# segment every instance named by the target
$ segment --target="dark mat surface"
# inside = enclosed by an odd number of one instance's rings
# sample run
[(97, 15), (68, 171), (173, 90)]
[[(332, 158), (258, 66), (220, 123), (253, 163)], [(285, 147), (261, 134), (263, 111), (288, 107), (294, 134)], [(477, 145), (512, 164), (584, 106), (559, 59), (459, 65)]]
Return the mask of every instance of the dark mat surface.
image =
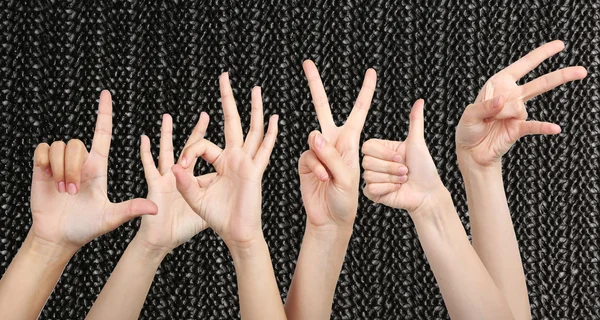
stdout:
[[(452, 193), (465, 229), (469, 230), (466, 201), (454, 150), (454, 129), (465, 106), (472, 101), (487, 78), (542, 43), (559, 38), (567, 43), (566, 49), (523, 79), (529, 80), (556, 69), (577, 64), (588, 67), (589, 76), (582, 81), (565, 85), (528, 103), (529, 117), (559, 123), (565, 132), (556, 137), (526, 137), (505, 156), (504, 171), (507, 194), (523, 258), (534, 319), (600, 319), (599, 184), (600, 160), (600, 4), (596, 1), (500, 1), (490, 8), (459, 1), (315, 1), (260, 1), (247, 5), (226, 1), (94, 1), (27, 1), (3, 0), (0, 5), (0, 274), (5, 270), (19, 248), (31, 224), (28, 201), (33, 152), (37, 143), (80, 138), (90, 147), (100, 89), (110, 89), (114, 99), (114, 135), (109, 164), (109, 198), (119, 201), (147, 194), (138, 152), (139, 135), (148, 134), (157, 146), (161, 113), (169, 112), (175, 119), (175, 146), (181, 147), (201, 111), (207, 111), (212, 119), (207, 138), (223, 144), (217, 76), (229, 70), (245, 129), (249, 122), (250, 87), (262, 85), (266, 114), (281, 114), (280, 135), (264, 180), (263, 224), (283, 298), (287, 295), (303, 233), (305, 220), (296, 170), (298, 156), (307, 148), (307, 133), (319, 127), (300, 63), (309, 57), (319, 66), (338, 124), (348, 115), (368, 66), (377, 69), (379, 78), (376, 94), (364, 132), (364, 138), (402, 139), (408, 131), (408, 110), (416, 98), (426, 99), (426, 138), (443, 180)], [(334, 302), (332, 319), (444, 319), (449, 318), (407, 213), (374, 205), (361, 195), (358, 216)], [(161, 265), (142, 312), (142, 319), (206, 319), (237, 318), (239, 312), (234, 268), (226, 246), (208, 229), (169, 255)], [(83, 247), (70, 262), (42, 314), (41, 319), (83, 319), (140, 223), (133, 221)], [(210, 170), (204, 163), (198, 170)]]

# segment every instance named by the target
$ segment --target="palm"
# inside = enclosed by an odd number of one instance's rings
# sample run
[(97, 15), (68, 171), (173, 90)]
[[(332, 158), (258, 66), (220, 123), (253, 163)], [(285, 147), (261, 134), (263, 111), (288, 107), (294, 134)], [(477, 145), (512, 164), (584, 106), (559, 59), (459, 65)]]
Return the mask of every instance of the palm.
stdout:
[(261, 188), (262, 172), (253, 162), (251, 158), (240, 148), (226, 149), (213, 164), (217, 173), (212, 183), (203, 188), (199, 180), (197, 185), (201, 187), (196, 208), (200, 215), (205, 218), (209, 226), (220, 235), (231, 235), (228, 240), (241, 243), (251, 240), (246, 236), (261, 228), (260, 216), (254, 214), (261, 211)]
[(148, 199), (156, 203), (159, 208), (159, 214), (155, 216), (147, 216), (143, 217), (140, 229), (138, 232), (150, 244), (157, 247), (163, 247), (174, 248), (187, 241), (207, 227), (205, 221), (196, 214), (187, 203), (176, 188), (176, 183), (174, 175), (170, 172), (153, 181), (148, 181), (149, 186)]
[(457, 129), (456, 142), (459, 155), (468, 154), (478, 165), (487, 166), (498, 163), (500, 159), (520, 137), (529, 134), (555, 134), (560, 132), (560, 128), (554, 124), (534, 121), (526, 121), (528, 116), (525, 106), (525, 102), (538, 95), (553, 89), (567, 82), (584, 78), (587, 73), (583, 67), (571, 67), (559, 70), (543, 76), (523, 85), (517, 85), (517, 81), (540, 64), (544, 60), (562, 50), (565, 46), (559, 41), (553, 41), (535, 50), (490, 78), (483, 87), (475, 101), (476, 106), (492, 99), (497, 98), (503, 101), (502, 106), (495, 111), (492, 117), (484, 119), (476, 119), (466, 111), (461, 120)]

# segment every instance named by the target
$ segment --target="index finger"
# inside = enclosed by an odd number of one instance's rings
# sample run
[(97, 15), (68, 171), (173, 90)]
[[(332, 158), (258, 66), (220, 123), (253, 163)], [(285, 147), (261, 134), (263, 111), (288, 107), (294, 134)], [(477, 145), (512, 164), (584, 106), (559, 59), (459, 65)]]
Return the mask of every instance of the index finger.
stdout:
[(303, 61), (303, 67), (308, 83), (315, 108), (320, 126), (323, 133), (326, 137), (328, 132), (335, 128), (335, 124), (333, 120), (332, 115), (325, 90), (318, 71), (315, 64), (310, 60)]
[(375, 90), (377, 77), (374, 69), (368, 69), (365, 75), (365, 78), (361, 89), (351, 113), (348, 118), (346, 124), (359, 138), (369, 110)]
[(508, 74), (516, 81), (534, 69), (545, 60), (563, 50), (565, 46), (563, 42), (559, 40), (556, 40), (545, 44), (537, 48), (515, 62), (500, 72)]
[(95, 130), (92, 145), (92, 151), (103, 157), (108, 158), (108, 155), (110, 148), (112, 133), (112, 104), (111, 95), (108, 90), (103, 90), (100, 96)]

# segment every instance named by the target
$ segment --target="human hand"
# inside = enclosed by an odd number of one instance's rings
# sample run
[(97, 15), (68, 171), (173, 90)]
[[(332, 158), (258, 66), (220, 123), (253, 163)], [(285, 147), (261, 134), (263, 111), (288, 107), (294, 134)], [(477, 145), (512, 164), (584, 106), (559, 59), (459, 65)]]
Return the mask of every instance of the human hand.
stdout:
[(359, 152), (360, 135), (373, 97), (376, 84), (376, 72), (372, 69), (367, 70), (362, 88), (351, 113), (346, 122), (343, 126), (337, 127), (333, 120), (327, 97), (316, 66), (312, 61), (308, 60), (302, 64), (306, 75), (322, 132), (314, 131), (310, 134), (308, 140), (310, 149), (302, 154), (298, 164), (303, 201), (307, 215), (307, 225), (320, 228), (341, 227), (352, 228), (358, 205), (358, 187), (360, 179)]
[(423, 113), (424, 101), (420, 98), (414, 104), (410, 114), (410, 126), (408, 135), (405, 141), (395, 141), (371, 139), (364, 143), (362, 149), (364, 156), (362, 165), (365, 170), (364, 177), (366, 184), (363, 191), (368, 198), (377, 203), (381, 203), (391, 207), (406, 209), (412, 216), (427, 204), (436, 201), (435, 198), (447, 192), (439, 177), (436, 167), (431, 157), (424, 138), (424, 117)]
[[(177, 189), (175, 176), (171, 170), (174, 164), (172, 136), (172, 119), (170, 115), (164, 114), (161, 129), (160, 150), (157, 168), (153, 160), (150, 148), (150, 139), (146, 136), (142, 136), (140, 152), (148, 187), (148, 199), (157, 204), (158, 208), (158, 214), (154, 216), (143, 216), (141, 225), (136, 237), (151, 249), (161, 250), (166, 253), (189, 240), (195, 235), (209, 226), (188, 204)], [(193, 144), (203, 139), (209, 122), (209, 115), (202, 112), (196, 126), (185, 144), (184, 149)], [(215, 176), (214, 172), (198, 177), (198, 181), (203, 187), (209, 184)], [(196, 161), (194, 157), (186, 171), (192, 174)]]
[[(274, 115), (270, 119), (266, 136), (264, 131), (261, 92), (258, 86), (252, 90), (251, 128), (244, 142), (241, 123), (227, 73), (220, 75), (220, 87), (225, 124), (224, 123), (226, 146), (224, 150), (207, 140), (201, 139), (185, 148), (178, 162), (172, 170), (175, 175), (177, 188), (192, 209), (223, 239), (230, 249), (244, 248), (263, 238), (261, 222), (261, 191), (262, 177), (276, 140), (278, 116)], [(214, 166), (216, 173), (210, 182), (199, 177), (195, 177), (189, 169), (199, 156)]]
[(88, 152), (82, 141), (76, 139), (70, 140), (67, 145), (61, 141), (56, 141), (50, 146), (44, 142), (35, 149), (31, 196), (31, 208), (33, 219), (31, 231), (35, 241), (42, 242), (46, 245), (53, 245), (74, 252), (91, 240), (116, 228), (125, 222), (143, 214), (157, 214), (158, 208), (153, 202), (145, 199), (135, 199), (119, 203), (111, 203), (107, 196), (107, 169), (112, 127), (112, 103), (110, 93), (106, 90), (101, 93), (98, 110), (98, 116), (91, 151)]
[(459, 164), (464, 165), (483, 167), (488, 167), (500, 164), (501, 158), (519, 138), (531, 134), (558, 134), (561, 130), (559, 126), (553, 123), (533, 121), (527, 121), (528, 115), (525, 106), (525, 102), (541, 94), (568, 82), (585, 78), (587, 74), (586, 69), (580, 66), (564, 68), (545, 75), (523, 85), (517, 85), (517, 81), (545, 60), (564, 49), (564, 43), (560, 41), (553, 41), (536, 49), (490, 78), (483, 87), (474, 103), (466, 108), (457, 128), (456, 135), (457, 152)]

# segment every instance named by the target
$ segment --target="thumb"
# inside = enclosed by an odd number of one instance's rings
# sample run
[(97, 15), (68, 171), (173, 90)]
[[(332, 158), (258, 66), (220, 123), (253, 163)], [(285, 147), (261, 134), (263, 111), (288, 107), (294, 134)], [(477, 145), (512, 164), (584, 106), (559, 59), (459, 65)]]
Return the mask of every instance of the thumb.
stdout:
[(146, 214), (155, 215), (158, 213), (158, 208), (156, 204), (150, 200), (139, 198), (130, 200), (119, 203), (112, 203), (106, 220), (109, 228), (107, 231), (113, 230), (122, 224), (132, 219)]
[(411, 111), (410, 116), (410, 121), (408, 137), (414, 139), (418, 138), (424, 140), (424, 99), (418, 99), (414, 104)]
[(463, 114), (463, 118), (466, 123), (471, 124), (477, 124), (482, 122), (486, 119), (494, 117), (500, 113), (503, 109), (504, 105), (503, 98), (500, 96), (495, 97), (495, 98), (472, 104), (468, 105), (465, 110)]
[(177, 189), (188, 204), (196, 213), (200, 215), (200, 213), (195, 209), (199, 207), (198, 200), (202, 190), (197, 179), (195, 178), (193, 174), (185, 170), (181, 165), (177, 164), (172, 167), (171, 170), (175, 176), (176, 180), (176, 185)]

